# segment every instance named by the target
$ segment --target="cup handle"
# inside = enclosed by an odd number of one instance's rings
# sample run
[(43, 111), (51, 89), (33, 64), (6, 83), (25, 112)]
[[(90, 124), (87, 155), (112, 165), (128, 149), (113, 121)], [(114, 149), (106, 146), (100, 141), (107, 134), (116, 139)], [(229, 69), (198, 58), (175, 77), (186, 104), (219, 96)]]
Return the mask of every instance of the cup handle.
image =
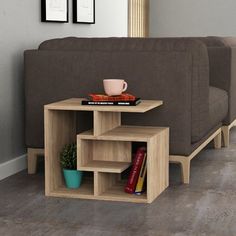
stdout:
[(128, 86), (127, 82), (124, 81), (124, 88), (122, 92), (125, 92), (127, 90)]

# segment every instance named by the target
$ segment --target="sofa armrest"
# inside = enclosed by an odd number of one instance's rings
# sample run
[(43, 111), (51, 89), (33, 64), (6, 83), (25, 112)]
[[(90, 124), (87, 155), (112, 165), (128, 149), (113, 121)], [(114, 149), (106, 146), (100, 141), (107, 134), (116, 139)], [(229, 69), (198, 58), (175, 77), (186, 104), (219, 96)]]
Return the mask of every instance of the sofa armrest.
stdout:
[(229, 112), (227, 120), (225, 122), (226, 125), (230, 124), (232, 122), (236, 119), (236, 37), (225, 37), (224, 36), (223, 41), (229, 48), (230, 46), (230, 75), (228, 91), (229, 99)]
[(230, 124), (232, 122), (236, 119), (236, 46), (231, 48), (231, 77), (230, 81), (229, 96), (229, 116), (227, 121), (226, 119), (226, 124)]
[[(228, 92), (229, 100), (229, 111), (227, 116), (223, 123), (226, 125), (228, 125), (236, 119), (236, 61), (236, 37), (214, 37), (215, 45), (213, 44), (208, 46), (209, 59), (210, 67), (210, 85), (220, 88)], [(212, 37), (209, 37), (208, 41), (212, 41)]]

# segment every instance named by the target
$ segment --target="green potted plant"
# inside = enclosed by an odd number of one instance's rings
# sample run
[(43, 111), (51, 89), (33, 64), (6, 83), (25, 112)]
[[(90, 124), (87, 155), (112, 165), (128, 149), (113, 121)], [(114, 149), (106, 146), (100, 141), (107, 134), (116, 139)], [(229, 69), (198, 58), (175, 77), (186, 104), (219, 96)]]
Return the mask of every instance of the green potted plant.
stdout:
[(67, 188), (74, 189), (76, 189), (80, 187), (82, 178), (82, 172), (77, 170), (77, 149), (76, 144), (72, 143), (74, 144), (65, 145), (65, 146), (62, 151), (60, 157), (60, 161), (63, 171), (65, 181)]

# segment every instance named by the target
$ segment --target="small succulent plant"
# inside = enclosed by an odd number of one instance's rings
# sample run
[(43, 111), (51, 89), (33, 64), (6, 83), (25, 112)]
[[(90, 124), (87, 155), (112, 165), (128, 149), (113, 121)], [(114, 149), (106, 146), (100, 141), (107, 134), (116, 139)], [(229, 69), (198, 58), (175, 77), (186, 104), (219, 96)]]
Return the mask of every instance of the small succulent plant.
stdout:
[(69, 144), (64, 147), (60, 155), (60, 162), (63, 169), (74, 170), (78, 169), (77, 168), (77, 148), (75, 143), (71, 144)]

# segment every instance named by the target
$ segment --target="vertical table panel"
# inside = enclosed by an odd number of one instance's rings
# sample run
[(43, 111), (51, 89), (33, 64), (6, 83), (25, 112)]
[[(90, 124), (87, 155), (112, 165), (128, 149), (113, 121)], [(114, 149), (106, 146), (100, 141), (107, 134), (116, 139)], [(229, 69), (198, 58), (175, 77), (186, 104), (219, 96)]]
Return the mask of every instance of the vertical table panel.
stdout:
[(72, 111), (61, 111), (55, 110), (45, 109), (44, 115), (45, 129), (45, 189), (46, 195), (50, 195), (50, 193), (59, 187), (63, 185), (63, 181), (61, 168), (60, 163), (60, 154), (64, 146), (71, 143), (76, 142), (76, 113)]

